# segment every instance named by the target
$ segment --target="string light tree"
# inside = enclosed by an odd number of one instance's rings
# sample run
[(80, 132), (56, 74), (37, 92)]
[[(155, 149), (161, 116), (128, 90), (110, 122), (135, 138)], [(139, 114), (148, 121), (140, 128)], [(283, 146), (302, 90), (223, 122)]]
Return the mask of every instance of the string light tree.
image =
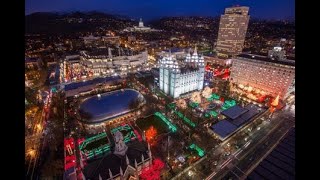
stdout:
[(202, 92), (203, 93), (201, 93), (203, 97), (207, 99), (211, 97), (212, 93), (212, 89), (210, 87), (206, 86)]
[(157, 135), (158, 134), (156, 128), (155, 130), (154, 126), (150, 126), (149, 130), (148, 128), (147, 131), (145, 133), (147, 142), (152, 145), (153, 145), (154, 141), (155, 143), (155, 138)]
[(272, 117), (276, 108), (279, 104), (279, 93), (275, 99), (274, 99), (270, 105), (270, 109), (269, 109), (271, 113), (270, 112), (269, 118), (273, 118)]

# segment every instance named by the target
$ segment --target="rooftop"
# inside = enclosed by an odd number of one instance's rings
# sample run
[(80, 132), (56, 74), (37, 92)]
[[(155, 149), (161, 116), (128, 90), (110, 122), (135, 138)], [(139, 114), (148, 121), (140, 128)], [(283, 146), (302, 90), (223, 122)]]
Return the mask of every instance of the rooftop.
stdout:
[(227, 116), (227, 118), (222, 120), (215, 124), (211, 127), (212, 131), (219, 136), (221, 140), (224, 140), (239, 129), (239, 128), (253, 120), (253, 117), (261, 112), (266, 110), (266, 108), (261, 108), (256, 105), (252, 104), (250, 104), (243, 108), (241, 107), (236, 105), (224, 111), (222, 111), (223, 115)]
[(260, 163), (249, 175), (247, 178), (250, 179), (295, 179), (295, 128), (292, 128), (271, 153), (262, 161)]
[(259, 107), (255, 105), (251, 104), (245, 107), (245, 108), (247, 111), (243, 114), (232, 120), (230, 119), (229, 121), (238, 127), (239, 127), (248, 122), (251, 120), (253, 120), (252, 117), (253, 117), (262, 111), (262, 110), (263, 109), (259, 110)]
[(238, 126), (233, 125), (233, 124), (226, 120), (222, 120), (217, 123), (211, 126), (211, 129), (223, 139), (224, 139), (234, 132), (236, 131), (237, 127)]
[[(127, 167), (126, 162), (126, 157), (124, 156), (125, 157), (118, 156), (112, 153), (106, 156), (101, 159), (90, 162), (88, 164), (84, 169), (84, 175), (85, 175), (87, 179), (96, 180), (100, 179), (99, 178), (99, 173), (103, 180), (104, 179), (108, 179), (109, 177), (109, 168), (112, 173), (113, 177), (114, 176), (120, 173), (120, 167), (122, 168), (123, 172), (124, 173)], [(133, 167), (135, 167), (135, 159), (137, 163), (138, 164), (142, 162), (141, 156), (143, 155), (145, 159), (145, 160), (149, 158), (147, 151), (148, 149), (146, 145), (138, 141), (133, 141), (128, 147), (126, 154), (129, 160), (129, 164)]]
[(64, 173), (64, 179), (67, 180), (76, 180), (77, 179), (76, 174), (76, 172), (75, 167), (74, 167), (67, 169)]
[(180, 70), (182, 74), (190, 72), (199, 70), (199, 68), (198, 67), (194, 67), (184, 66), (186, 67), (181, 67)]
[(295, 66), (295, 61), (293, 60), (273, 60), (270, 58), (266, 56), (265, 56), (250, 54), (248, 54), (244, 53), (239, 55), (236, 57), (240, 57), (242, 58), (255, 60), (267, 62), (274, 63), (282, 64), (284, 65)]
[(248, 110), (237, 105), (234, 106), (228, 109), (221, 112), (221, 114), (222, 114), (232, 119), (235, 119), (241, 115), (247, 112)]
[[(115, 47), (110, 47), (111, 54), (113, 57), (118, 56), (128, 56), (135, 55), (139, 53), (138, 51), (134, 51), (128, 48), (122, 48), (124, 47), (119, 48)], [(90, 56), (107, 56), (109, 55), (109, 51), (107, 47), (103, 47), (99, 48), (95, 48), (90, 50), (85, 51), (86, 54)]]
[(90, 56), (107, 56), (108, 54), (108, 49), (106, 48), (96, 48), (98, 49), (94, 49), (90, 51), (86, 51), (86, 53)]
[(39, 58), (35, 58), (29, 57), (31, 58), (25, 58), (25, 63), (29, 63), (36, 62), (40, 59)]
[(171, 53), (182, 52), (185, 50), (182, 48), (171, 48), (163, 51), (165, 51), (165, 52), (169, 53), (171, 49), (171, 52)]
[(101, 78), (96, 78), (91, 80), (73, 83), (65, 85), (65, 91), (67, 91), (79, 88), (85, 86), (101, 83), (105, 83), (105, 82), (117, 80), (121, 79), (120, 76), (113, 76), (109, 77)]

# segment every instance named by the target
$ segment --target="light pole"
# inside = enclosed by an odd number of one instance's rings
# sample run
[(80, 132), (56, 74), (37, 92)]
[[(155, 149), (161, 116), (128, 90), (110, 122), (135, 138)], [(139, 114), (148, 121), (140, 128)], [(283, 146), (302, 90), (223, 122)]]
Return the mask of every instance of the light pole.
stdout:
[(170, 159), (169, 150), (169, 144), (170, 136), (168, 136), (167, 143), (167, 152), (168, 154), (167, 159), (169, 160)]

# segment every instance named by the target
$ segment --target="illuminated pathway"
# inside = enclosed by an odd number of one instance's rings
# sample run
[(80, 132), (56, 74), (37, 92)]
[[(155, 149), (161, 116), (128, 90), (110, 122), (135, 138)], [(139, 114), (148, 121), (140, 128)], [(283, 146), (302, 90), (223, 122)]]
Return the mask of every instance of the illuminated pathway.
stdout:
[(25, 145), (27, 149), (32, 147), (34, 149), (32, 150), (27, 150), (28, 154), (25, 156), (29, 156), (29, 164), (26, 176), (27, 179), (33, 179), (33, 176), (37, 165), (40, 160), (44, 142), (44, 139), (41, 139), (45, 128), (45, 122), (49, 116), (49, 112), (52, 95), (52, 92), (50, 91), (49, 95), (48, 95), (40, 117), (38, 123), (34, 123), (33, 135), (25, 138)]

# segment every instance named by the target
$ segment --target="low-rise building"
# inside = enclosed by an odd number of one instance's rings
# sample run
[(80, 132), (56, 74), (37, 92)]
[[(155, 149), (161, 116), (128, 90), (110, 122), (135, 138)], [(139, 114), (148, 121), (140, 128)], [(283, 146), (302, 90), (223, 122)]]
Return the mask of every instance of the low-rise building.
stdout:
[(131, 55), (129, 55), (123, 54), (121, 49), (118, 49), (118, 53), (117, 56), (113, 56), (113, 54), (111, 48), (105, 49), (107, 48), (103, 48), (93, 51), (81, 51), (80, 54), (80, 59), (81, 59), (80, 63), (89, 71), (93, 72), (93, 75), (110, 74), (114, 73), (116, 69), (120, 69), (121, 68), (125, 70), (125, 69), (130, 68), (144, 64), (147, 62), (148, 55), (147, 51), (140, 52), (135, 54), (131, 53)]

